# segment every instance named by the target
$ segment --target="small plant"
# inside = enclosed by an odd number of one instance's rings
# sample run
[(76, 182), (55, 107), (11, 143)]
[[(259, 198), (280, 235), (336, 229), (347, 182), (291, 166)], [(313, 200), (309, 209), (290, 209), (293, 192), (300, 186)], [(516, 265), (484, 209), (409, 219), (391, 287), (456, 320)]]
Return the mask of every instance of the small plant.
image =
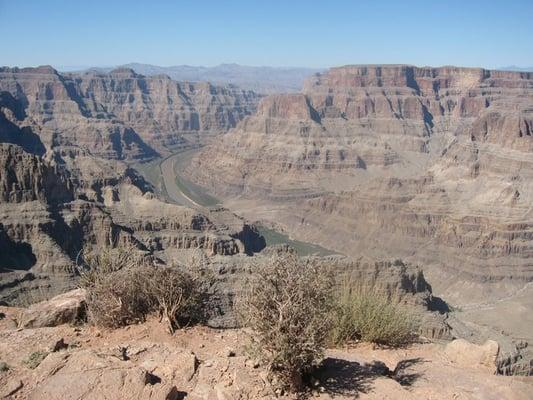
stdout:
[(37, 351), (32, 353), (31, 353), (28, 358), (23, 362), (28, 368), (33, 369), (37, 368), (41, 363), (47, 356), (50, 353), (43, 351)]
[(249, 286), (238, 303), (238, 309), (241, 316), (243, 325), (252, 329), (254, 333), (251, 351), (268, 368), (271, 375), (285, 389), (301, 391), (305, 377), (321, 359), (330, 327), (331, 303), (331, 284), (333, 280), (328, 270), (312, 261), (301, 262), (294, 254), (280, 258), (274, 258), (269, 265), (254, 270)]
[(169, 332), (173, 333), (176, 329), (180, 327), (182, 322), (201, 319), (202, 309), (202, 275), (190, 273), (176, 267), (160, 267), (153, 264), (150, 259), (139, 254), (138, 250), (129, 246), (124, 246), (113, 249), (105, 249), (97, 256), (88, 258), (85, 267), (80, 269), (80, 286), (87, 290), (87, 310), (88, 320), (98, 326), (113, 328), (143, 322), (149, 313), (155, 312), (159, 314), (161, 320), (166, 322)]
[(171, 333), (180, 328), (182, 322), (188, 323), (189, 321), (200, 320), (202, 315), (202, 294), (199, 283), (190, 274), (175, 268), (164, 267), (155, 269), (152, 274), (144, 281), (144, 290), (146, 298), (150, 301), (150, 308), (158, 313), (161, 320), (166, 322), (168, 331)]
[(331, 334), (331, 341), (335, 344), (342, 344), (356, 339), (391, 346), (400, 346), (411, 342), (414, 338), (417, 327), (417, 322), (413, 315), (398, 303), (390, 301), (386, 295), (373, 288), (365, 288), (350, 281), (346, 281), (342, 285), (336, 298), (337, 304), (335, 308), (335, 314)]
[(87, 314), (88, 320), (98, 326), (113, 328), (144, 322), (150, 310), (150, 299), (145, 295), (142, 274), (150, 273), (143, 268), (137, 269), (126, 269), (114, 272), (107, 275), (107, 280), (99, 280), (92, 286), (86, 286), (87, 294)]
[(6, 362), (0, 361), (0, 372), (5, 372), (9, 371), (10, 367), (9, 366)]

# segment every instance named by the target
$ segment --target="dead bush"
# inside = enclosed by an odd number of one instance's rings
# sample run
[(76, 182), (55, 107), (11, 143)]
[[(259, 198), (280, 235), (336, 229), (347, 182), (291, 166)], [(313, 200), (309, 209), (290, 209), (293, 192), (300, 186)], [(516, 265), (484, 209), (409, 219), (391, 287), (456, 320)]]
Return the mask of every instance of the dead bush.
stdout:
[(148, 273), (148, 268), (143, 267), (136, 269), (126, 269), (120, 270), (107, 274), (107, 279), (100, 279), (91, 286), (86, 286), (87, 294), (87, 316), (89, 321), (95, 325), (112, 328), (115, 328), (145, 321), (147, 315), (151, 310), (151, 299), (147, 297), (144, 290), (146, 277), (146, 273)]
[(403, 306), (389, 299), (385, 294), (374, 288), (365, 287), (347, 279), (341, 286), (337, 296), (335, 296), (336, 304), (331, 334), (331, 341), (335, 344), (343, 344), (356, 339), (389, 346), (399, 346), (409, 343), (414, 339), (417, 328), (417, 321), (413, 314)]
[(112, 328), (143, 322), (149, 313), (155, 312), (159, 314), (161, 320), (165, 322), (170, 333), (181, 326), (182, 322), (201, 319), (202, 307), (202, 289), (200, 278), (176, 267), (165, 267), (157, 266), (149, 259), (141, 255), (136, 249), (129, 246), (124, 246), (113, 249), (104, 249), (97, 256), (87, 257), (85, 266), (80, 269), (80, 285), (87, 290), (87, 312), (88, 320), (95, 325)]
[(321, 359), (330, 327), (331, 301), (331, 284), (333, 280), (326, 268), (310, 261), (300, 261), (294, 254), (280, 258), (275, 258), (266, 266), (254, 270), (247, 289), (236, 304), (244, 326), (251, 328), (254, 333), (251, 350), (268, 368), (271, 375), (283, 388), (295, 391), (302, 390), (304, 377)]
[(150, 308), (158, 313), (161, 320), (167, 324), (167, 329), (171, 333), (180, 328), (183, 323), (187, 324), (192, 321), (198, 321), (202, 320), (203, 308), (203, 299), (204, 295), (199, 280), (194, 277), (189, 273), (174, 268), (165, 267), (155, 269), (150, 277), (144, 280), (144, 292), (146, 297), (150, 302)]
[(103, 281), (108, 280), (108, 276), (113, 273), (122, 270), (130, 270), (142, 267), (150, 266), (153, 264), (138, 249), (131, 244), (127, 243), (113, 248), (107, 247), (87, 253), (82, 254), (81, 263), (78, 267), (78, 271), (80, 276), (80, 286), (85, 288), (95, 286)]

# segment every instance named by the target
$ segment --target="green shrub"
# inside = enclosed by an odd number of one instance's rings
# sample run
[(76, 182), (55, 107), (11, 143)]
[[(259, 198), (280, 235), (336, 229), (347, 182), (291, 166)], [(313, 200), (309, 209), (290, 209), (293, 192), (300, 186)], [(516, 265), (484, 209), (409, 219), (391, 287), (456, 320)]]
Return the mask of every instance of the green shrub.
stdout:
[(9, 371), (10, 367), (9, 366), (6, 362), (0, 361), (0, 372), (4, 372)]
[(251, 350), (269, 370), (271, 377), (277, 381), (282, 388), (297, 391), (302, 390), (304, 377), (321, 359), (330, 328), (331, 302), (331, 284), (333, 280), (329, 272), (323, 267), (309, 261), (303, 262), (293, 255), (280, 258), (275, 258), (266, 266), (254, 270), (247, 289), (238, 302), (238, 310), (244, 326), (251, 328), (254, 333)]
[(399, 346), (409, 343), (414, 339), (417, 328), (417, 323), (413, 314), (400, 304), (390, 301), (387, 296), (375, 289), (368, 289), (349, 281), (342, 284), (336, 299), (336, 304), (331, 334), (331, 341), (335, 344), (342, 344), (356, 339), (390, 346)]
[(33, 369), (37, 368), (40, 364), (47, 356), (50, 353), (43, 351), (37, 351), (32, 353), (31, 353), (28, 358), (23, 362), (28, 368)]

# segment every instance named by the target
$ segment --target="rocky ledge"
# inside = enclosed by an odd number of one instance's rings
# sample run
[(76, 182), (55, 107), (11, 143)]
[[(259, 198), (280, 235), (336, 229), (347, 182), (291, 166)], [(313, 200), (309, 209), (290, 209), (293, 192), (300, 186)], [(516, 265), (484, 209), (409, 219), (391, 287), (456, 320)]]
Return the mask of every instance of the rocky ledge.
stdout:
[[(0, 322), (0, 397), (16, 399), (168, 399), (295, 399), (291, 395), (276, 393), (266, 379), (266, 368), (245, 352), (247, 333), (241, 330), (217, 330), (200, 326), (178, 331), (173, 337), (168, 335), (161, 324), (151, 318), (145, 323), (111, 331), (97, 329), (90, 326), (62, 326), (19, 330), (12, 325), (17, 309), (0, 307), (3, 318)], [(526, 400), (533, 389), (530, 379), (494, 375), (495, 358), (498, 352), (498, 344), (488, 343), (484, 346), (475, 346), (463, 340), (447, 344), (416, 344), (400, 350), (383, 349), (361, 343), (350, 349), (331, 349), (327, 351), (320, 368), (314, 375), (312, 394), (316, 399), (411, 399), (430, 398), (434, 399), (469, 398), (475, 389), (476, 398), (493, 397), (508, 400)]]

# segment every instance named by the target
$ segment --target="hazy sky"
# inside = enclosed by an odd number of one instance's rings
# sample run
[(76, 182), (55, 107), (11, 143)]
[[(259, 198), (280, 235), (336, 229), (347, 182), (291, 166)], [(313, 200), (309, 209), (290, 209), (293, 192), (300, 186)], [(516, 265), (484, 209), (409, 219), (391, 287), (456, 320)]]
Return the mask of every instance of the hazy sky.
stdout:
[(221, 63), (237, 63), (250, 65), (299, 66), (321, 67), (359, 63), (405, 63), (419, 65), (450, 65), (496, 67), (513, 65), (533, 67), (533, 0), (389, 1), (297, 0), (197, 1), (29, 0), (0, 0), (0, 65), (108, 66), (136, 62), (164, 65), (215, 65)]

